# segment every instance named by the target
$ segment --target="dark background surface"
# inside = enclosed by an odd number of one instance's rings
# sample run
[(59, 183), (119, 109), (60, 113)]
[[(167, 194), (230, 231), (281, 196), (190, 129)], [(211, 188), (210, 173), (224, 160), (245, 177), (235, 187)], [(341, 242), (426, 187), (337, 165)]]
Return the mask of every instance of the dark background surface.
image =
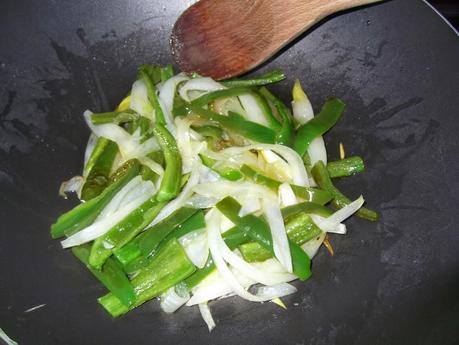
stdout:
[[(338, 142), (343, 141), (348, 155), (359, 154), (366, 160), (367, 172), (339, 182), (338, 186), (353, 197), (363, 193), (369, 205), (382, 213), (381, 222), (371, 223), (358, 219), (348, 221), (348, 236), (331, 238), (336, 254), (332, 259), (323, 249), (314, 261), (312, 279), (305, 283), (295, 283), (300, 292), (285, 299), (287, 312), (270, 303), (256, 304), (234, 298), (210, 304), (218, 327), (209, 334), (196, 308), (185, 308), (173, 315), (163, 314), (154, 301), (114, 321), (95, 302), (105, 291), (69, 252), (62, 250), (58, 241), (52, 241), (48, 234), (49, 226), (60, 213), (70, 208), (76, 200), (65, 201), (56, 196), (60, 182), (80, 172), (84, 147), (88, 133), (80, 113), (88, 108), (97, 111), (111, 109), (128, 90), (141, 63), (166, 63), (170, 61), (168, 42), (171, 25), (189, 3), (177, 0), (159, 2), (145, 1), (42, 1), (22, 0), (0, 4), (0, 154), (0, 273), (0, 327), (21, 344), (254, 344), (459, 344), (459, 298), (458, 215), (457, 211), (459, 186), (458, 169), (459, 49), (458, 37), (426, 4), (417, 0), (396, 0), (335, 16), (299, 40), (260, 71), (279, 66), (287, 72), (288, 79), (273, 88), (288, 102), (293, 79), (300, 78), (317, 111), (328, 95), (338, 96), (349, 105), (344, 118), (326, 138), (329, 154), (336, 159)], [(40, 303), (47, 306), (30, 313), (24, 311)]]
[(432, 4), (457, 30), (459, 27), (459, 1), (455, 0), (429, 0), (431, 1), (427, 1)]

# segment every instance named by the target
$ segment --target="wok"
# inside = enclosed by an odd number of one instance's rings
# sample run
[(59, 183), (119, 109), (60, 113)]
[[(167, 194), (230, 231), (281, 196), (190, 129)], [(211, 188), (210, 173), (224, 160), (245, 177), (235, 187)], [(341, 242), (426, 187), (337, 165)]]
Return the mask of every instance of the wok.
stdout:
[[(305, 283), (295, 283), (299, 291), (285, 299), (287, 311), (271, 303), (257, 304), (232, 298), (210, 304), (218, 326), (210, 335), (196, 308), (184, 308), (172, 315), (163, 314), (156, 302), (148, 303), (125, 316), (113, 320), (97, 303), (95, 299), (105, 293), (104, 289), (71, 254), (50, 238), (48, 230), (55, 218), (76, 203), (75, 199), (63, 200), (57, 193), (60, 182), (81, 172), (84, 147), (89, 133), (80, 114), (87, 108), (97, 111), (112, 109), (129, 89), (141, 63), (165, 64), (171, 61), (168, 43), (171, 25), (191, 1), (100, 0), (84, 1), (18, 0), (1, 3), (0, 74), (0, 226), (0, 327), (20, 344), (239, 344), (459, 344), (459, 257), (458, 253), (459, 149), (459, 40), (457, 34), (422, 0), (396, 0), (335, 15), (301, 37), (254, 73), (260, 73), (279, 66), (289, 77), (273, 88), (286, 102), (290, 102), (290, 89), (295, 78), (300, 78), (316, 110), (330, 94), (340, 98), (348, 105), (344, 117), (325, 139), (331, 158), (338, 158), (338, 142), (343, 142), (348, 155), (359, 154), (365, 158), (367, 170), (364, 174), (338, 181), (338, 186), (353, 198), (363, 193), (369, 205), (381, 212), (381, 220), (375, 224), (355, 218), (348, 221), (348, 235), (331, 237), (336, 256), (331, 257), (323, 248), (313, 262), (313, 277)], [(42, 304), (46, 306), (26, 313), (27, 309)]]

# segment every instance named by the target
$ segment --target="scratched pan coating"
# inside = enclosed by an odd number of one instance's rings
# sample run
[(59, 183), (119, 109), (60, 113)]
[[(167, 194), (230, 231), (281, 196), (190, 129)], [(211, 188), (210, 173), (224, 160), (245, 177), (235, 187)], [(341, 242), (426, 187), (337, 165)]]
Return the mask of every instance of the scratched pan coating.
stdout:
[[(337, 15), (302, 37), (257, 72), (280, 66), (289, 77), (273, 89), (287, 101), (294, 78), (300, 78), (317, 111), (328, 95), (340, 97), (348, 105), (344, 117), (326, 138), (330, 157), (337, 158), (338, 143), (343, 142), (348, 155), (359, 154), (365, 158), (367, 170), (364, 174), (339, 181), (338, 186), (354, 198), (362, 192), (370, 206), (380, 211), (382, 216), (378, 224), (356, 219), (348, 221), (348, 236), (333, 236), (334, 258), (321, 249), (313, 264), (313, 278), (304, 283), (295, 283), (299, 292), (284, 299), (289, 310), (284, 310), (271, 303), (257, 304), (233, 298), (210, 304), (218, 327), (209, 334), (196, 308), (184, 308), (174, 315), (161, 313), (157, 302), (149, 303), (118, 319), (111, 319), (95, 301), (106, 292), (72, 255), (49, 237), (48, 227), (58, 215), (75, 204), (75, 200), (62, 200), (56, 195), (60, 182), (80, 172), (84, 147), (89, 133), (80, 114), (87, 108), (97, 111), (112, 109), (129, 88), (141, 63), (166, 63), (170, 61), (168, 39), (173, 22), (189, 3), (184, 1), (88, 1), (17, 0), (1, 3), (0, 74), (0, 273), (0, 327), (21, 344), (249, 344), (458, 344), (459, 290), (458, 222), (459, 163), (457, 159), (459, 150), (459, 40), (455, 33), (422, 1), (397, 0)], [(28, 313), (24, 311), (41, 303), (46, 306)]]

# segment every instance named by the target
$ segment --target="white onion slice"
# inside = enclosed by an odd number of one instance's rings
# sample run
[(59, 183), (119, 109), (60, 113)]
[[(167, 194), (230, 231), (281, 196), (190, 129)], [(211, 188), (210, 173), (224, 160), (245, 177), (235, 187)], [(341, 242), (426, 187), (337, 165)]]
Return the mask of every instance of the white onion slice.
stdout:
[[(84, 165), (85, 167), (95, 147), (98, 137), (93, 133), (91, 133), (88, 139), (84, 155)], [(83, 174), (86, 176), (87, 171), (86, 173), (85, 170)]]
[(266, 301), (266, 299), (256, 296), (245, 290), (245, 288), (239, 283), (227, 265), (221, 253), (221, 242), (223, 242), (220, 232), (219, 223), (219, 211), (212, 208), (206, 216), (206, 220), (208, 232), (208, 241), (211, 254), (217, 270), (221, 276), (231, 287), (236, 294), (245, 299), (252, 301), (259, 302)]
[(208, 183), (220, 181), (222, 180), (222, 177), (217, 173), (211, 169), (204, 165), (200, 164), (200, 178), (199, 183)]
[(262, 109), (253, 95), (249, 94), (239, 95), (238, 97), (246, 113), (246, 118), (250, 121), (258, 123), (264, 126), (270, 127), (270, 125), (264, 114)]
[(293, 285), (286, 283), (280, 283), (275, 285), (269, 286), (263, 286), (259, 287), (256, 294), (261, 297), (263, 298), (267, 298), (272, 299), (286, 296), (294, 293), (298, 290)]
[(59, 190), (59, 195), (65, 198), (66, 200), (67, 196), (66, 193), (70, 193), (74, 192), (77, 193), (78, 198), (81, 198), (81, 190), (85, 182), (85, 178), (82, 176), (74, 176), (68, 180), (61, 183)]
[[(206, 77), (197, 78), (191, 79), (185, 83), (180, 87), (179, 94), (185, 101), (189, 102), (198, 97), (206, 93), (223, 89), (226, 89), (226, 87), (210, 78)], [(194, 97), (189, 95), (190, 91), (202, 91), (201, 95)]]
[[(104, 208), (98, 216), (96, 220), (101, 220), (111, 216), (114, 213), (121, 208), (122, 203), (126, 204), (134, 199), (130, 199), (128, 202), (125, 197), (130, 194), (139, 187), (142, 182), (142, 178), (140, 176), (136, 176), (131, 180), (119, 191), (115, 195), (110, 201)], [(135, 193), (136, 199), (139, 194)]]
[(176, 133), (176, 137), (177, 145), (179, 149), (182, 159), (182, 173), (185, 174), (191, 171), (193, 163), (198, 157), (199, 152), (193, 152), (193, 147), (190, 136), (190, 128), (191, 122), (185, 118), (185, 119), (178, 117), (175, 119)]
[(220, 200), (212, 197), (208, 197), (196, 194), (189, 198), (185, 205), (194, 208), (202, 209), (206, 209), (215, 206), (215, 204)]
[[(294, 90), (294, 95), (297, 91), (297, 96), (295, 100), (291, 103), (294, 118), (299, 125), (302, 125), (314, 118), (314, 112), (311, 103), (306, 95), (302, 89), (298, 80), (296, 85), (295, 83)], [(309, 156), (311, 165), (312, 166), (320, 160), (327, 164), (327, 156), (325, 144), (321, 135), (313, 140), (310, 144), (307, 152)], [(316, 186), (315, 182), (310, 185)], [(312, 177), (310, 181), (313, 181)]]
[(135, 111), (141, 115), (150, 119), (154, 121), (154, 110), (148, 98), (148, 94), (146, 86), (143, 80), (141, 79), (134, 82), (132, 86), (131, 91), (130, 108)]
[(160, 296), (160, 306), (163, 311), (167, 313), (173, 313), (183, 305), (190, 299), (190, 295), (185, 288), (179, 295), (177, 292), (175, 286), (170, 288)]
[(232, 221), (222, 214), (220, 218), (220, 229), (222, 234), (235, 226), (235, 225)]
[[(219, 298), (226, 298), (234, 295), (233, 289), (231, 287), (221, 276), (218, 271), (214, 271), (193, 289), (193, 295), (186, 305), (190, 306)], [(259, 270), (270, 274), (285, 273), (285, 269), (281, 265), (276, 259), (272, 258), (261, 262), (253, 263), (251, 264)], [(247, 288), (256, 283), (256, 281), (242, 273), (233, 267), (231, 267), (231, 271), (239, 283), (245, 288)], [(285, 280), (277, 282), (280, 284), (298, 279), (295, 275), (285, 274)]]
[(305, 252), (311, 260), (314, 256), (315, 256), (323, 242), (325, 238), (326, 234), (327, 233), (322, 232), (320, 235), (313, 239), (303, 244), (301, 247)]
[(249, 198), (253, 198), (276, 197), (272, 191), (261, 185), (255, 183), (244, 181), (232, 181), (223, 180), (215, 182), (197, 184), (193, 189), (194, 192), (200, 195), (219, 199), (223, 199), (224, 197), (231, 196), (237, 200), (241, 204), (245, 204), (248, 197)]
[(141, 163), (149, 168), (161, 177), (162, 177), (164, 173), (164, 169), (163, 168), (160, 164), (149, 158), (145, 156), (140, 156), (142, 157), (137, 157), (137, 158)]
[(220, 154), (223, 154), (229, 157), (236, 155), (241, 154), (246, 151), (253, 150), (271, 150), (283, 157), (287, 162), (291, 170), (292, 174), (293, 183), (300, 186), (309, 186), (309, 182), (307, 173), (302, 159), (295, 151), (288, 147), (282, 145), (272, 144), (255, 144), (242, 147), (231, 147), (220, 151)]
[(288, 239), (280, 208), (276, 200), (266, 198), (262, 200), (263, 210), (271, 230), (273, 245), (274, 254), (279, 261), (285, 268), (291, 274), (293, 270), (290, 249)]
[(326, 166), (328, 161), (327, 158), (327, 154), (325, 145), (324, 140), (322, 136), (318, 136), (320, 137), (315, 138), (310, 144), (308, 148), (308, 152), (310, 160), (311, 166), (314, 166), (318, 161), (322, 160)]
[(247, 195), (249, 196), (242, 196), (241, 208), (238, 214), (239, 217), (244, 217), (244, 216), (255, 212), (261, 209), (261, 205), (260, 202), (259, 197), (255, 196)]
[(289, 274), (284, 272), (270, 273), (260, 270), (255, 266), (249, 263), (244, 260), (238, 255), (231, 251), (226, 245), (222, 238), (221, 242), (219, 239), (220, 251), (225, 261), (227, 262), (238, 271), (254, 280), (255, 282), (260, 283), (267, 285), (274, 285), (281, 282), (294, 278)]
[(18, 343), (13, 340), (0, 328), (0, 339), (1, 339), (8, 345), (18, 345)]
[(175, 92), (178, 84), (189, 79), (183, 72), (170, 78), (159, 88), (158, 100), (165, 116), (166, 121), (168, 128), (174, 136), (176, 135), (175, 128), (172, 122), (174, 122), (172, 112), (174, 100)]
[(200, 303), (199, 306), (199, 310), (203, 319), (206, 323), (210, 333), (212, 330), (216, 325), (214, 321), (209, 307), (207, 303)]
[(314, 113), (311, 102), (307, 96), (303, 91), (302, 94), (303, 97), (296, 99), (291, 102), (293, 115), (294, 118), (299, 125), (302, 125), (306, 123), (314, 117)]
[(206, 232), (202, 230), (197, 230), (187, 234), (179, 238), (179, 242), (182, 246), (186, 252), (187, 256), (193, 264), (199, 268), (203, 268), (205, 265), (208, 258), (209, 250)]
[[(207, 302), (218, 298), (222, 298), (223, 296), (234, 295), (232, 287), (225, 281), (217, 271), (213, 271), (213, 272), (203, 279), (198, 285), (193, 288), (193, 294), (189, 301), (185, 304), (188, 306), (192, 306), (198, 304)], [(251, 279), (238, 273), (236, 270), (232, 269), (234, 275), (237, 279), (240, 284), (245, 288), (247, 288), (256, 282)]]
[(330, 216), (316, 223), (318, 227), (325, 232), (336, 232), (336, 229), (340, 223), (346, 219), (359, 210), (362, 206), (364, 202), (363, 196), (360, 196), (359, 198), (335, 212)]
[(107, 233), (111, 228), (117, 224), (148, 199), (154, 195), (155, 191), (154, 185), (149, 181), (143, 181), (140, 187), (150, 186), (137, 198), (124, 206), (120, 209), (113, 213), (110, 216), (95, 222), (94, 223), (71, 236), (61, 242), (62, 247), (66, 248), (86, 243), (95, 239)]
[(298, 203), (298, 201), (289, 183), (283, 183), (279, 186), (278, 190), (279, 198), (281, 206), (284, 207), (290, 206)]
[(91, 120), (92, 112), (87, 110), (84, 113), (85, 120), (90, 129), (99, 137), (104, 137), (117, 143), (120, 152), (124, 160), (135, 158), (137, 158), (146, 164), (155, 172), (161, 176), (163, 172), (162, 166), (144, 156), (153, 151), (161, 149), (160, 148), (155, 138), (151, 138), (141, 144), (141, 139), (140, 131), (136, 131), (131, 136), (129, 133), (119, 126), (114, 124), (108, 124), (94, 125)]
[(173, 107), (175, 92), (178, 84), (189, 79), (184, 73), (180, 73), (168, 79), (162, 86), (159, 92), (158, 96), (162, 101), (166, 110), (171, 114)]

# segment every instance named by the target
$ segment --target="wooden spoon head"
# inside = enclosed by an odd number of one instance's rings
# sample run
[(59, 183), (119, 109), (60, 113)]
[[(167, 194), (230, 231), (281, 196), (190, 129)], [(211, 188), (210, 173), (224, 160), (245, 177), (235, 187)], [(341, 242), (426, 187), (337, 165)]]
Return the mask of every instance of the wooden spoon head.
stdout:
[[(209, 76), (217, 80), (224, 79), (238, 75), (248, 71), (261, 62), (258, 55), (254, 55), (252, 46), (248, 44), (246, 35), (252, 36), (251, 42), (256, 41), (257, 37), (262, 38), (259, 32), (258, 20), (251, 20), (247, 14), (258, 10), (262, 11), (269, 7), (261, 6), (256, 1), (253, 7), (250, 1), (212, 1), (201, 0), (190, 7), (179, 17), (173, 28), (171, 38), (171, 47), (173, 58), (182, 70), (186, 72), (196, 72), (204, 76)], [(256, 16), (264, 18), (269, 22), (270, 14), (257, 12)], [(242, 31), (237, 29), (240, 25), (244, 26)], [(271, 23), (267, 23), (262, 27), (269, 27)], [(246, 7), (246, 14), (240, 12)]]
[(229, 78), (247, 72), (272, 56), (283, 47), (307, 29), (329, 14), (349, 8), (382, 0), (200, 0), (185, 11), (178, 19), (173, 28), (171, 38), (171, 47), (173, 58), (182, 70), (186, 72), (196, 72), (204, 76), (209, 76), (217, 80)]

